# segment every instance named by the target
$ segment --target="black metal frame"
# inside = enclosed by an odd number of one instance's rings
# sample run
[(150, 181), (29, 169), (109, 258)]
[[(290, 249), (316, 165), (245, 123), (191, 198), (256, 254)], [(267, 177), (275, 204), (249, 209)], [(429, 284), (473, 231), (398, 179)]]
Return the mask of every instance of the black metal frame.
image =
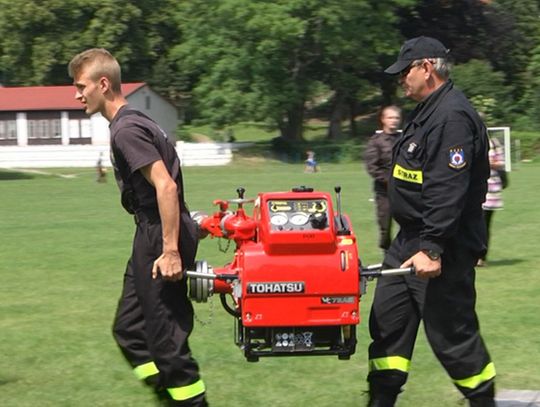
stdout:
[[(247, 361), (252, 362), (257, 362), (260, 357), (309, 356), (335, 355), (341, 360), (347, 360), (355, 353), (357, 340), (356, 335), (356, 325), (334, 326), (311, 326), (289, 327), (255, 327), (257, 328), (245, 327), (242, 323), (241, 318), (235, 318), (236, 332), (235, 342), (243, 351)], [(308, 350), (304, 349), (277, 350), (273, 343), (273, 338), (276, 332), (283, 332), (281, 331), (303, 332), (308, 331), (313, 333), (313, 344), (312, 348)]]

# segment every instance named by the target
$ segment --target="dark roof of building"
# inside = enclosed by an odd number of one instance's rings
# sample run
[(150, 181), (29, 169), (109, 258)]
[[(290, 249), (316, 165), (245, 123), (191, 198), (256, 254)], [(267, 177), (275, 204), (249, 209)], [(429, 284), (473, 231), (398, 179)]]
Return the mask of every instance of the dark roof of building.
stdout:
[[(66, 86), (39, 86), (17, 87), (0, 87), (0, 111), (24, 111), (47, 110), (83, 110), (82, 103), (75, 99), (75, 88), (72, 84)], [(143, 81), (138, 83), (128, 83), (122, 84), (122, 93), (126, 97), (146, 85)]]

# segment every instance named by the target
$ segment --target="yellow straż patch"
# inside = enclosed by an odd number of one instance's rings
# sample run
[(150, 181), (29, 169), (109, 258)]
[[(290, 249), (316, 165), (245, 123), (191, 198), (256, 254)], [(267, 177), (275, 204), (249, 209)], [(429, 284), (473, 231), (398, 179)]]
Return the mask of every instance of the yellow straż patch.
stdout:
[(397, 164), (393, 168), (393, 177), (404, 181), (413, 183), (422, 184), (423, 182), (423, 172), (420, 170), (409, 170), (404, 168)]

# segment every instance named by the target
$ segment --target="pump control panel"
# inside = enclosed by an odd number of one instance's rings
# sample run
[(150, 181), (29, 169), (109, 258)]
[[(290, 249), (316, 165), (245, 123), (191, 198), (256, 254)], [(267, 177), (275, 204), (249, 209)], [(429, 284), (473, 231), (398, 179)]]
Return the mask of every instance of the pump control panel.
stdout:
[(328, 227), (328, 204), (326, 199), (318, 199), (302, 200), (296, 199), (294, 200), (271, 200), (267, 201), (267, 205), (271, 228), (272, 231), (293, 231), (312, 230), (316, 229), (321, 230)]

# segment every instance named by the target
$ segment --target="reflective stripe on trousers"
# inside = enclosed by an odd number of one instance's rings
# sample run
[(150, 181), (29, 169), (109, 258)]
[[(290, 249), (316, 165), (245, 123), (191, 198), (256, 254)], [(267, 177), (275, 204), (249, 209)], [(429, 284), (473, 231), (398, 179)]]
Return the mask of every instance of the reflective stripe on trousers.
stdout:
[(399, 356), (389, 356), (387, 357), (377, 358), (369, 360), (369, 368), (370, 372), (372, 371), (387, 370), (398, 370), (403, 372), (408, 373), (410, 367), (411, 361), (403, 357)]
[(483, 383), (488, 381), (494, 378), (496, 374), (495, 368), (493, 362), (488, 363), (484, 369), (478, 374), (473, 376), (461, 379), (453, 379), (453, 381), (457, 386), (470, 389), (474, 389)]
[[(173, 400), (181, 401), (189, 399), (199, 395), (205, 392), (205, 386), (203, 381), (200, 379), (194, 383), (189, 385), (169, 388), (167, 390)], [(150, 362), (140, 365), (134, 368), (134, 373), (137, 378), (141, 380), (144, 380), (154, 375), (159, 374), (159, 371), (157, 367), (154, 362)]]
[(192, 384), (185, 386), (170, 388), (166, 388), (173, 400), (180, 401), (189, 399), (197, 396), (205, 392), (205, 386), (203, 381), (200, 378), (198, 381)]
[[(410, 360), (399, 356), (391, 356), (387, 357), (378, 358), (369, 360), (369, 372), (385, 370), (397, 370), (408, 374), (410, 367)], [(453, 381), (457, 386), (469, 389), (474, 389), (486, 382), (494, 378), (496, 374), (494, 363), (490, 361), (479, 374), (460, 379), (453, 379)]]
[(142, 365), (140, 365), (134, 368), (134, 373), (136, 377), (140, 380), (144, 380), (149, 377), (158, 374), (159, 372), (154, 362), (149, 362)]

